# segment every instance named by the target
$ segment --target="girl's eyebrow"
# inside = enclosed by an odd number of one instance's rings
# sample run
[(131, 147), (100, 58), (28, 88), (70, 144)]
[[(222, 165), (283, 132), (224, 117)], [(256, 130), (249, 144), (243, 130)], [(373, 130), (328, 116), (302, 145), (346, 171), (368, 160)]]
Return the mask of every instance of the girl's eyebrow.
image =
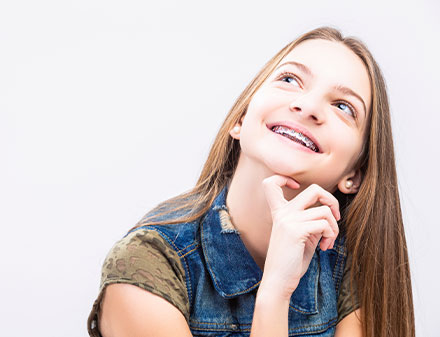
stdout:
[(298, 62), (292, 61), (288, 61), (278, 66), (275, 70), (276, 70), (285, 65), (289, 64), (293, 65), (297, 67), (303, 72), (307, 74), (308, 76), (313, 77), (315, 77), (314, 76), (310, 69), (306, 66), (305, 65)]
[[(364, 111), (364, 115), (366, 115), (366, 111), (367, 111), (365, 103), (361, 96), (355, 92), (351, 89), (340, 84), (339, 84), (332, 86), (332, 89), (339, 92), (343, 94), (352, 96), (356, 98), (362, 103)], [(301, 63), (294, 61), (288, 61), (278, 66), (275, 70), (279, 69), (279, 68), (288, 64), (294, 65), (298, 68), (304, 73), (310, 77), (314, 78), (314, 75), (310, 69), (305, 65)]]
[(355, 92), (351, 89), (341, 85), (340, 84), (333, 86), (333, 88), (334, 90), (342, 93), (343, 94), (352, 96), (358, 99), (362, 104), (364, 111), (364, 116), (366, 116), (366, 110), (367, 112), (366, 106), (362, 97)]

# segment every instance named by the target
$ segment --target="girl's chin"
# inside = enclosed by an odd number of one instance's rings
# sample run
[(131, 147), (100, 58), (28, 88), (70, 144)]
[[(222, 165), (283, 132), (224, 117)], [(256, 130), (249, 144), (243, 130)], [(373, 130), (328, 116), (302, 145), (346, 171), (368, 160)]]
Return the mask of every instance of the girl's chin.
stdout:
[(294, 177), (301, 177), (305, 175), (311, 169), (299, 164), (302, 161), (288, 161), (277, 158), (271, 158), (274, 160), (266, 161), (266, 165), (273, 174), (277, 174), (286, 176), (294, 178), (296, 180)]

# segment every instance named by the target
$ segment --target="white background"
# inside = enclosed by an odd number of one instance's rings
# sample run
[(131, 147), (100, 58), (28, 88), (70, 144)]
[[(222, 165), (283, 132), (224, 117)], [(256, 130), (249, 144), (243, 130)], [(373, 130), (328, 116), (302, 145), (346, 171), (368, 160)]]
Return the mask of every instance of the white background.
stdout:
[(383, 71), (389, 88), (400, 187), (411, 265), (418, 336), (438, 336), (439, 298), (438, 294), (439, 182), (438, 142), (440, 117), (438, 105), (440, 87), (438, 1), (258, 1), (119, 1), (107, 0), (37, 1), (3, 0), (0, 4), (0, 320), (0, 336), (86, 336), (86, 319), (98, 290), (101, 264), (111, 245), (139, 220), (150, 207), (193, 186), (220, 124), (236, 98), (267, 60), (286, 44), (302, 33), (322, 25), (331, 25), (360, 38), (368, 45)]

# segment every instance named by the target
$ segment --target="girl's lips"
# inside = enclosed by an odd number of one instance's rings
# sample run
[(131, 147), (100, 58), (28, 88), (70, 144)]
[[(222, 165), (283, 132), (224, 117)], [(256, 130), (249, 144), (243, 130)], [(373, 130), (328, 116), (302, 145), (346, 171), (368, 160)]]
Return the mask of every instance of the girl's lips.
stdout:
[(295, 131), (302, 134), (308, 138), (317, 146), (318, 150), (319, 151), (314, 153), (322, 153), (321, 147), (317, 140), (313, 136), (308, 130), (303, 127), (289, 121), (280, 121), (278, 122), (277, 122), (266, 124), (267, 128), (273, 133), (272, 128), (275, 126), (281, 126), (286, 127)]

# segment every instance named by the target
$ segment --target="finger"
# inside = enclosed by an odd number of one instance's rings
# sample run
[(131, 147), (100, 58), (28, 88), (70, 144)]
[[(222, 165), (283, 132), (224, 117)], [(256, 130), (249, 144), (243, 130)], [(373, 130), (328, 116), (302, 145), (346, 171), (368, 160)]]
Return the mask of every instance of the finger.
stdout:
[(293, 189), (298, 189), (299, 185), (296, 181), (289, 177), (278, 175), (273, 175), (263, 180), (262, 185), (263, 185), (263, 189), (271, 211), (274, 211), (279, 208), (285, 205), (287, 201), (284, 197), (282, 189), (283, 185)]
[(333, 240), (329, 238), (325, 238), (323, 237), (320, 242), (320, 249), (324, 251), (333, 247), (331, 247), (334, 241)]
[(320, 235), (324, 238), (322, 240), (327, 238), (331, 241), (334, 240), (336, 236), (332, 229), (327, 220), (323, 219), (318, 219), (320, 220), (316, 220), (303, 222), (302, 230), (304, 231), (304, 235), (308, 237), (311, 234)]
[(332, 246), (337, 235), (333, 232), (327, 220), (322, 219), (306, 222), (305, 225), (307, 226), (306, 230), (308, 235), (312, 234), (317, 235), (322, 235), (319, 245), (321, 250), (325, 251)]
[(299, 194), (293, 199), (291, 201), (295, 208), (299, 210), (304, 210), (313, 205), (319, 201), (323, 205), (329, 206), (336, 220), (340, 220), (339, 203), (337, 199), (329, 192), (324, 189), (318, 185), (312, 184)]
[(335, 218), (331, 210), (328, 206), (319, 206), (317, 207), (309, 208), (301, 212), (301, 219), (305, 221), (321, 219), (323, 219), (327, 220), (332, 228), (333, 232), (337, 235), (339, 234), (339, 227)]

